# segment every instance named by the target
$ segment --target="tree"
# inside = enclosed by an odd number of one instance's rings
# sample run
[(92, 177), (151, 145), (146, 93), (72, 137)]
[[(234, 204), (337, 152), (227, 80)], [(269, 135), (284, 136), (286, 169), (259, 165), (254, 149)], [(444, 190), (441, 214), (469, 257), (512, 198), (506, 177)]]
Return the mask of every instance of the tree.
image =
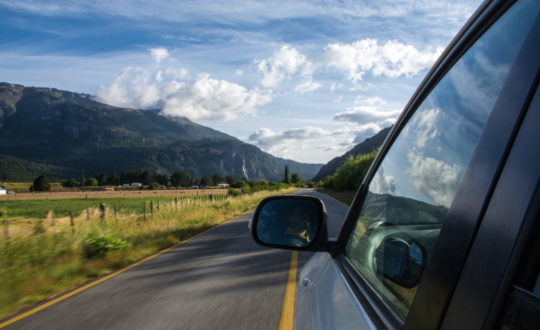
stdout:
[(211, 176), (208, 176), (206, 175), (201, 178), (201, 185), (204, 186), (210, 186), (214, 185), (214, 183)]
[(297, 173), (293, 173), (291, 177), (291, 183), (295, 184), (296, 185), (301, 184), (302, 182), (302, 180), (299, 174)]
[(175, 171), (171, 177), (171, 185), (174, 186), (178, 186), (187, 187), (191, 186), (192, 179), (190, 174), (182, 170), (178, 171)]
[(164, 174), (160, 173), (155, 173), (154, 176), (156, 180), (159, 184), (164, 186), (168, 186), (169, 184), (168, 176)]
[(289, 174), (289, 169), (288, 165), (285, 165), (284, 174), (284, 178), (282, 182), (288, 184), (290, 183)]
[(79, 182), (81, 187), (85, 185), (86, 183), (85, 177), (85, 173), (84, 169), (82, 170), (81, 170), (80, 174), (80, 178)]
[(212, 175), (212, 180), (214, 184), (216, 184), (220, 183), (224, 181), (224, 179), (220, 174), (216, 173)]
[(251, 188), (253, 192), (264, 190), (268, 190), (269, 189), (269, 185), (267, 180), (252, 180), (250, 183)]
[(95, 178), (88, 178), (90, 179), (86, 180), (86, 186), (98, 186), (98, 180)]
[(44, 175), (40, 175), (39, 177), (34, 180), (32, 187), (30, 187), (30, 191), (50, 191), (50, 186), (49, 182), (45, 176)]
[(97, 174), (96, 177), (99, 186), (105, 185), (106, 181), (106, 175), (102, 173), (101, 174)]

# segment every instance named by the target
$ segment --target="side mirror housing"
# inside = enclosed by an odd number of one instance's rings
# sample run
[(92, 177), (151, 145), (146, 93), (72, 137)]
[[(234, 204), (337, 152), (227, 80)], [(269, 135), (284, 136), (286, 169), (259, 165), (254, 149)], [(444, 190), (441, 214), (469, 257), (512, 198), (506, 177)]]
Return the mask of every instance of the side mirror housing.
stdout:
[(309, 196), (286, 195), (284, 196), (275, 196), (269, 197), (260, 202), (249, 224), (251, 233), (256, 243), (263, 246), (293, 250), (316, 251), (328, 251), (327, 214), (324, 204), (320, 199)]

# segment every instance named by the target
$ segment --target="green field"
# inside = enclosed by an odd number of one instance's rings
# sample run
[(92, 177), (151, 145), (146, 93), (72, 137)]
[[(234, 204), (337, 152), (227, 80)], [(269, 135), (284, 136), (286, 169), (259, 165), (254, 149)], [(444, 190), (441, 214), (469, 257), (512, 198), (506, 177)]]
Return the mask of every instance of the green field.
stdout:
[[(68, 199), (46, 200), (28, 200), (0, 201), (0, 209), (5, 211), (5, 218), (45, 218), (49, 211), (53, 211), (55, 216), (63, 217), (68, 216), (71, 211), (75, 216), (79, 215), (89, 208), (98, 208), (100, 203), (104, 203), (106, 207), (112, 210), (116, 205), (118, 212), (142, 214), (145, 201), (148, 208), (150, 200), (157, 206), (158, 201), (166, 207), (171, 207), (171, 203), (174, 203), (174, 198), (169, 196), (162, 197), (119, 198), (95, 199)], [(178, 199), (179, 204), (187, 203), (188, 198), (191, 202), (208, 200), (208, 196), (184, 196)], [(224, 196), (213, 196), (214, 200), (218, 200)]]

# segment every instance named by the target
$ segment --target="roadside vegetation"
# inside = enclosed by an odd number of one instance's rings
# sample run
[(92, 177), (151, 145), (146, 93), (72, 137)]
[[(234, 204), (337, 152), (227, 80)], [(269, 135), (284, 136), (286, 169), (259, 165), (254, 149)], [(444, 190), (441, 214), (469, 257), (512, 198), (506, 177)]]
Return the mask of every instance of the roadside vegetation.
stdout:
[(325, 180), (316, 184), (320, 191), (325, 193), (335, 198), (348, 205), (352, 202), (357, 190), (379, 150), (377, 149), (370, 153), (347, 158), (342, 166), (338, 168), (335, 174), (324, 179)]
[(2, 228), (0, 236), (0, 319), (22, 307), (31, 305), (96, 277), (123, 267), (139, 259), (171, 246), (249, 210), (256, 206), (260, 200), (270, 195), (290, 193), (295, 190), (294, 186), (283, 183), (269, 185), (267, 181), (257, 180), (260, 182), (237, 182), (238, 188), (231, 188), (228, 195), (165, 197), (108, 199), (105, 204), (92, 199), (8, 201), (0, 201), (0, 217)]

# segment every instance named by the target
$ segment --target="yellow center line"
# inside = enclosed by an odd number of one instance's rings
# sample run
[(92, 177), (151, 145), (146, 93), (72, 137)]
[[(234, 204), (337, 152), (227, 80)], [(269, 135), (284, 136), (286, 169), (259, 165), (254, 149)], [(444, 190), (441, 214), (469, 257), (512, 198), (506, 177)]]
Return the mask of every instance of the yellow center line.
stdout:
[(0, 329), (38, 312), (50, 306), (66, 299), (76, 294), (86, 290), (94, 286), (120, 274), (139, 265), (160, 255), (169, 251), (194, 239), (238, 217), (234, 218), (226, 221), (216, 226), (210, 228), (202, 232), (180, 242), (172, 246), (147, 257), (126, 267), (101, 278), (92, 282), (82, 286), (59, 297), (41, 305), (40, 305), (12, 318), (0, 323)]
[(290, 266), (282, 308), (279, 330), (288, 330), (293, 329), (294, 313), (295, 292), (296, 288), (297, 261), (298, 254), (297, 251), (292, 251), (291, 257)]

